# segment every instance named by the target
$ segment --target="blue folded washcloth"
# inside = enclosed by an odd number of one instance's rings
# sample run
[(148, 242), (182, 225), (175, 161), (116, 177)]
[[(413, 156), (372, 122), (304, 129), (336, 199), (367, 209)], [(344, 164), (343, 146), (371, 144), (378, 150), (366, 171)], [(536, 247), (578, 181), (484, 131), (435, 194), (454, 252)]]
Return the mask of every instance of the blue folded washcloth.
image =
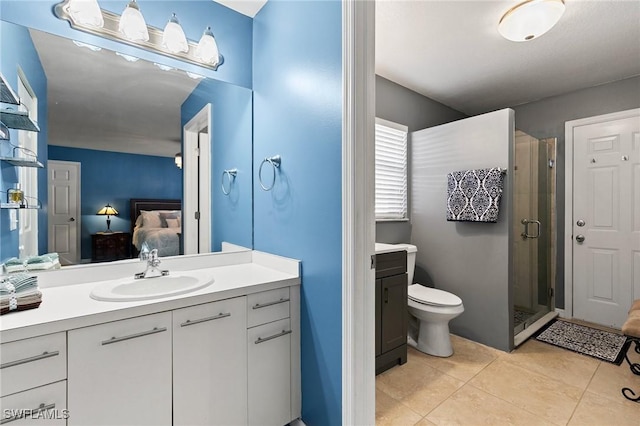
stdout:
[(0, 295), (5, 295), (15, 293), (20, 293), (32, 290), (38, 288), (37, 277), (24, 273), (17, 273), (10, 275), (0, 277)]

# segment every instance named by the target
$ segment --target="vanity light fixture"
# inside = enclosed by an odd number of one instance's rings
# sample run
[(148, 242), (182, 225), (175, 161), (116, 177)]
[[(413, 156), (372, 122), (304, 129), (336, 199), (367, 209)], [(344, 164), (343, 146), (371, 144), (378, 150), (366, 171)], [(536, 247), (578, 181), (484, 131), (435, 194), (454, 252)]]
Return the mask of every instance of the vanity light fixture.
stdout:
[(175, 69), (169, 66), (157, 63), (154, 63), (155, 67), (156, 66), (163, 71), (171, 71)]
[(77, 23), (101, 28), (104, 24), (103, 17), (99, 6), (96, 0), (70, 0), (68, 3), (68, 12), (73, 20)]
[(106, 221), (107, 225), (107, 229), (104, 233), (111, 233), (114, 231), (110, 230), (110, 225), (111, 221), (110, 216), (119, 214), (117, 210), (108, 204), (101, 209), (95, 214), (100, 215), (106, 215), (107, 217)]
[(95, 52), (103, 50), (102, 49), (102, 48), (85, 43), (74, 40), (73, 39), (73, 43), (77, 46), (82, 48), (86, 48), (90, 50)]
[(219, 54), (218, 47), (210, 27), (207, 27), (204, 32), (195, 50), (195, 56), (205, 62), (214, 66), (218, 64), (219, 60)]
[(140, 10), (136, 0), (132, 0), (126, 7), (120, 17), (118, 29), (127, 39), (134, 41), (149, 41), (149, 34), (146, 22)]
[(187, 76), (195, 80), (204, 79), (205, 77), (205, 76), (187, 71), (186, 72)]
[(527, 0), (517, 5), (506, 12), (499, 21), (498, 28), (499, 33), (506, 39), (517, 42), (528, 41), (539, 37), (547, 32), (557, 24), (565, 10), (564, 0)]
[(189, 48), (185, 34), (179, 22), (175, 13), (173, 13), (172, 16), (165, 26), (163, 33), (163, 38), (162, 43), (171, 53), (188, 52)]
[[(214, 70), (224, 63), (224, 57), (218, 52), (218, 48), (210, 28), (206, 30), (199, 44), (187, 39), (174, 14), (166, 26), (165, 30), (147, 25), (135, 0), (130, 1), (121, 16), (106, 10), (100, 9), (97, 0), (64, 0), (54, 6), (54, 15), (60, 19), (68, 21), (72, 28), (94, 35), (140, 48), (175, 59)], [(85, 19), (79, 19), (78, 11), (91, 8), (95, 14), (96, 7), (100, 14), (102, 25), (94, 25), (95, 20), (88, 24)]]
[(181, 153), (176, 153), (174, 159), (174, 161), (176, 165), (179, 169), (182, 169), (182, 157)]
[(124, 59), (129, 62), (136, 62), (140, 59), (137, 57), (125, 54), (119, 52), (115, 52), (116, 54)]

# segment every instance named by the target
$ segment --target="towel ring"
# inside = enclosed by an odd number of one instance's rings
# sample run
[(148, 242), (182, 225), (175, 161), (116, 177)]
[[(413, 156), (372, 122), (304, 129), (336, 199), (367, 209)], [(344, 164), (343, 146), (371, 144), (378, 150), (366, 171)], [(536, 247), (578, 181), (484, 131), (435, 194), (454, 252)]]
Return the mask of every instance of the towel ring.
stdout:
[[(234, 168), (232, 169), (223, 171), (221, 181), (221, 185), (222, 191), (224, 195), (229, 195), (231, 191), (233, 182), (234, 182), (237, 174), (237, 170), (238, 169)], [(225, 189), (225, 176), (227, 176), (228, 180), (228, 190)]]
[[(260, 166), (258, 175), (260, 184), (263, 190), (270, 191), (274, 187), (276, 179), (276, 170), (280, 167), (281, 163), (281, 159), (280, 155), (276, 155), (272, 157), (265, 157)], [(262, 179), (262, 169), (265, 163), (269, 163), (272, 167), (272, 182), (270, 186), (265, 186)]]

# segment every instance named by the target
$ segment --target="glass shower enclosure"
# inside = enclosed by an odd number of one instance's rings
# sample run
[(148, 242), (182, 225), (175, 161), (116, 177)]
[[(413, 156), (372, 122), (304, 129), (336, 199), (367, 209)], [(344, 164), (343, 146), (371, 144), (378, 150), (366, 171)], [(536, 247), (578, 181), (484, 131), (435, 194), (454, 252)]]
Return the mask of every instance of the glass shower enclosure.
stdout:
[(519, 345), (556, 315), (553, 311), (556, 269), (556, 138), (537, 139), (517, 129), (515, 134), (514, 165), (514, 213), (513, 234), (514, 240), (513, 272), (513, 306), (514, 346)]

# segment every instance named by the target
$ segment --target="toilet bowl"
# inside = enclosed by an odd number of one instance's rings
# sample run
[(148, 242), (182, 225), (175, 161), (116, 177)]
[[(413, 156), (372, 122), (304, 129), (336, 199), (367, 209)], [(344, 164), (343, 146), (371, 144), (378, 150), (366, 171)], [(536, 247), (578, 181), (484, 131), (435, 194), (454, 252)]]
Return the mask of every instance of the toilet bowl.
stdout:
[(449, 333), (449, 321), (455, 318), (464, 312), (464, 307), (461, 299), (454, 294), (441, 290), (424, 286), (413, 282), (417, 247), (409, 244), (397, 244), (396, 246), (407, 251), (407, 269), (409, 281), (408, 294), (408, 310), (410, 315), (409, 328), (409, 344), (413, 346), (420, 351), (435, 356), (448, 357), (454, 354)]

